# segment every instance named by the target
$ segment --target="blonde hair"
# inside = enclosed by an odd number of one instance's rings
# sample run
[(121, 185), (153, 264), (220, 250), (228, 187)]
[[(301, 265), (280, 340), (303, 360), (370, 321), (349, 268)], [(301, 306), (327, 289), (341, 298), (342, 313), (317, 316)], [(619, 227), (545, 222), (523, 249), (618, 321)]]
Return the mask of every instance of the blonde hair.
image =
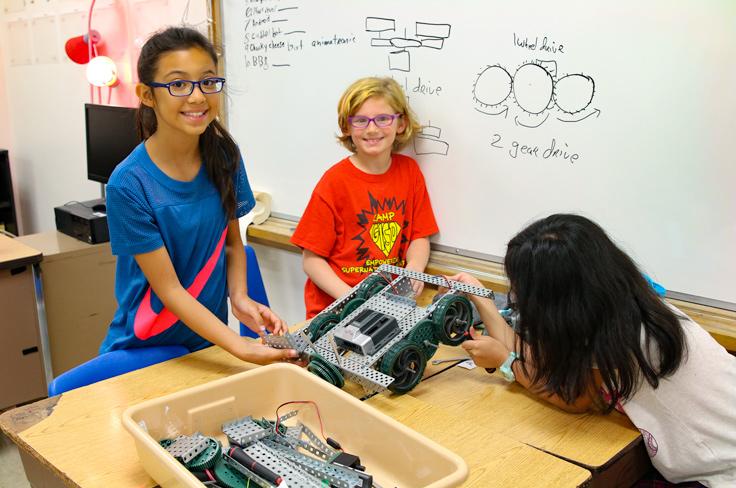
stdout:
[(342, 134), (337, 136), (341, 144), (351, 152), (355, 152), (356, 148), (349, 133), (349, 125), (348, 118), (354, 115), (365, 101), (372, 97), (380, 97), (394, 109), (396, 113), (400, 113), (405, 124), (403, 133), (397, 134), (393, 146), (393, 152), (399, 151), (407, 145), (421, 128), (409, 106), (402, 88), (392, 77), (368, 77), (357, 80), (348, 87), (339, 100), (337, 109), (338, 113), (338, 123)]

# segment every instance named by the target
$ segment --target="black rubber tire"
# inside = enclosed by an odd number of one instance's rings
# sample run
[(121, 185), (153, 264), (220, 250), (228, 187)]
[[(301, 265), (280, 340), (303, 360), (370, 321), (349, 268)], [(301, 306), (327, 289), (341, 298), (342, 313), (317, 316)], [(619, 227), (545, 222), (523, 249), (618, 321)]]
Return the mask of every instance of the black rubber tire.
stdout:
[(340, 321), (344, 320), (344, 319), (364, 303), (366, 300), (362, 298), (354, 298), (348, 302), (343, 308), (340, 314)]
[(380, 359), (379, 368), (381, 372), (394, 378), (394, 382), (389, 385), (388, 389), (397, 394), (403, 394), (409, 392), (421, 381), (426, 365), (427, 359), (422, 347), (415, 342), (403, 339), (389, 349), (389, 351)]
[(360, 298), (367, 300), (381, 291), (390, 283), (384, 276), (377, 274), (369, 276), (363, 280), (361, 284), (360, 284), (356, 293), (356, 298)]
[(310, 341), (315, 342), (333, 328), (340, 322), (340, 316), (330, 313), (325, 314), (323, 313), (314, 317), (307, 328), (310, 335)]
[(470, 301), (466, 297), (459, 295), (450, 295), (448, 294), (440, 299), (437, 306), (431, 315), (435, 326), (435, 336), (443, 343), (452, 346), (457, 346), (467, 339), (469, 329), (472, 323), (472, 309)]

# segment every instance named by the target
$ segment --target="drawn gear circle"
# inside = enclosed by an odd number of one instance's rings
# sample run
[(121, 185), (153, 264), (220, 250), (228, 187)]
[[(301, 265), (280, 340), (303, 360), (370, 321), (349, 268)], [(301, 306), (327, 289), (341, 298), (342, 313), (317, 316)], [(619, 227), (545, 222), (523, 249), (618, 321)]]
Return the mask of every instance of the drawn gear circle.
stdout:
[(432, 313), (432, 319), (434, 323), (434, 331), (439, 341), (447, 345), (456, 346), (460, 344), (466, 340), (469, 329), (472, 323), (472, 309), (470, 301), (465, 297), (460, 295), (448, 294), (439, 300), (438, 304)]
[(388, 386), (389, 390), (399, 394), (403, 394), (408, 392), (414, 388), (421, 380), (426, 366), (427, 358), (421, 345), (407, 339), (403, 339), (390, 348), (388, 352), (381, 358), (379, 365), (379, 369), (382, 373), (393, 377), (394, 381)]

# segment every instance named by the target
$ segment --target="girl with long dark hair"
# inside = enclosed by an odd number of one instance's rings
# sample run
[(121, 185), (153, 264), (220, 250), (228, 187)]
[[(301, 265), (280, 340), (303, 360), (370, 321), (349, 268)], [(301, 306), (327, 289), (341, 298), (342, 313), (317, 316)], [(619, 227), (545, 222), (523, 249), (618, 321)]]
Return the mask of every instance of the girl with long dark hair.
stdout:
[(135, 89), (140, 101), (138, 128), (144, 140), (114, 171), (107, 186), (108, 222), (113, 253), (117, 255), (116, 296), (119, 306), (100, 351), (180, 343), (193, 351), (215, 343), (240, 359), (260, 364), (295, 357), (295, 351), (274, 349), (242, 338), (226, 326), (228, 294), (233, 314), (242, 322), (252, 324), (258, 333), (268, 330), (279, 335), (286, 330), (285, 324), (268, 308), (249, 299), (246, 287), (246, 262), (238, 221), (255, 203), (239, 150), (232, 138), (217, 120), (224, 80), (217, 72), (217, 55), (211, 43), (198, 31), (189, 28), (173, 27), (154, 34), (143, 46), (138, 62), (139, 82)]
[[(499, 368), (508, 381), (516, 381), (545, 400), (569, 412), (621, 410), (640, 429), (655, 468), (670, 482), (698, 481), (709, 486), (736, 486), (736, 360), (693, 320), (658, 297), (630, 257), (620, 250), (597, 224), (582, 216), (557, 214), (533, 223), (509, 241), (505, 261), (511, 306), (518, 314), (515, 331), (506, 324), (491, 300), (471, 296), (490, 334), (466, 341), (463, 346), (479, 367)], [(480, 286), (479, 282), (465, 273), (448, 278)]]

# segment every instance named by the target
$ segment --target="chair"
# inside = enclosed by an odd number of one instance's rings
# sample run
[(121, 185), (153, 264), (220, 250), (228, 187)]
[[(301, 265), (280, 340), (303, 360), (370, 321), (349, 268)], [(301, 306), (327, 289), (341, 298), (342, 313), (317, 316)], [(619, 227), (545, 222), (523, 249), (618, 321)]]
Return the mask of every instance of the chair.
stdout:
[(664, 287), (660, 284), (656, 282), (650, 277), (646, 274), (643, 274), (644, 278), (653, 289), (657, 295), (661, 297), (665, 297), (667, 291), (665, 287)]
[(48, 386), (48, 395), (52, 396), (132, 371), (190, 353), (186, 347), (178, 345), (171, 346), (160, 346), (110, 351), (100, 355), (56, 377)]
[[(247, 279), (248, 296), (255, 301), (269, 307), (269, 303), (263, 281), (258, 262), (255, 252), (252, 247), (245, 244)], [(248, 337), (258, 337), (258, 335), (241, 322), (240, 324), (240, 335)]]

